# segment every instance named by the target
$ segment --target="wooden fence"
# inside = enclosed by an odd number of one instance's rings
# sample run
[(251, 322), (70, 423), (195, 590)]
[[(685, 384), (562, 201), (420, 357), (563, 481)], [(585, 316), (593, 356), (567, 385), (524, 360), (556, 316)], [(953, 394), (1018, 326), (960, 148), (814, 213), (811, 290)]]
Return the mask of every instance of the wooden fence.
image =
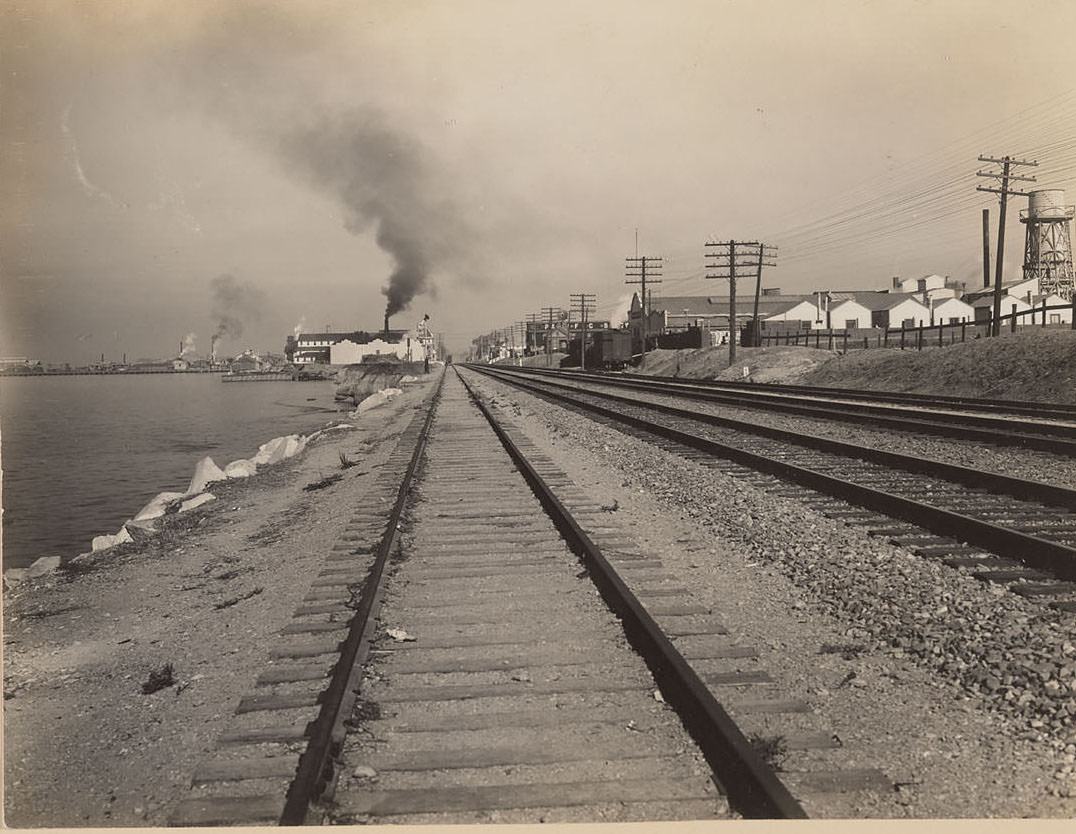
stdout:
[[(846, 352), (852, 349), (893, 348), (921, 350), (925, 347), (940, 347), (989, 336), (991, 332), (992, 311), (987, 310), (989, 316), (984, 320), (972, 322), (942, 323), (914, 327), (857, 329), (853, 330), (808, 330), (769, 334), (764, 331), (760, 334), (761, 346), (786, 345), (809, 347)], [(1036, 326), (1049, 329), (1076, 329), (1076, 316), (1072, 316), (1073, 306), (1067, 304), (1035, 307), (1023, 312), (1006, 314), (1000, 317), (1002, 328), (1008, 326), (1012, 333), (1019, 327)], [(1050, 311), (1068, 311), (1072, 322), (1048, 323)]]

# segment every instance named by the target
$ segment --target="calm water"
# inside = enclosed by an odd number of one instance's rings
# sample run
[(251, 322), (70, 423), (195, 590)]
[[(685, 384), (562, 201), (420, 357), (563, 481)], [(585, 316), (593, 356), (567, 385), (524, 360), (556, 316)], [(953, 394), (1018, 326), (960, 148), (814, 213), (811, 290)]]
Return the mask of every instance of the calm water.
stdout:
[(3, 568), (24, 566), (45, 555), (72, 555), (89, 550), (92, 536), (114, 532), (160, 491), (185, 491), (197, 461), (208, 454), (221, 468), (233, 460), (252, 457), (259, 445), (276, 436), (310, 433), (338, 417), (332, 382), (261, 382), (223, 383), (216, 374), (165, 374), (159, 375), (53, 376), (41, 378), (0, 378), (0, 433), (3, 474)]

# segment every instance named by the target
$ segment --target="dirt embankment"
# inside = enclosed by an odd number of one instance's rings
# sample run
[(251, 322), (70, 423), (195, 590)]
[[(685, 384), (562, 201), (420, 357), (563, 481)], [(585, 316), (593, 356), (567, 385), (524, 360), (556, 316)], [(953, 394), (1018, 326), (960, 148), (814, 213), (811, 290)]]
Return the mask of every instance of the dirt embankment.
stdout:
[(727, 380), (742, 380), (746, 366), (752, 381), (760, 383), (785, 383), (902, 392), (1076, 404), (1076, 330), (1047, 330), (1029, 327), (997, 338), (973, 340), (942, 348), (929, 348), (922, 351), (891, 349), (854, 350), (845, 355), (831, 351), (800, 347), (739, 348), (734, 366), (729, 367), (727, 346), (694, 350), (669, 351), (663, 350), (650, 352), (638, 372), (649, 374)]
[(187, 512), (162, 516), (159, 532), (139, 542), (128, 542), (20, 584), (4, 593), (4, 822), (8, 827), (164, 826), (175, 803), (188, 796), (193, 772), (231, 722), (238, 700), (270, 662), (269, 642), (287, 622), (322, 562), (349, 524), (357, 504), (372, 489), (399, 436), (438, 380), (433, 372), (395, 398), (353, 420), (351, 427), (322, 433), (299, 454), (258, 471), (254, 476), (210, 484), (215, 500)]

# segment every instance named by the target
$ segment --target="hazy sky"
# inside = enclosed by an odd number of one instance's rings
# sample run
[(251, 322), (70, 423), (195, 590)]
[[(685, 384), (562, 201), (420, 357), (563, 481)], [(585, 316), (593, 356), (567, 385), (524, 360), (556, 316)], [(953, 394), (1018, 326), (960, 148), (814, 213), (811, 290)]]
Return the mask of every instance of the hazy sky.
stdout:
[[(203, 355), (219, 330), (222, 352), (281, 350), (292, 329), (378, 329), (391, 299), (394, 327), (409, 327), (426, 313), (456, 352), (477, 336), (548, 306), (568, 307), (570, 293), (595, 293), (601, 316), (615, 316), (628, 294), (623, 258), (638, 254), (665, 256), (663, 295), (726, 294), (727, 282), (705, 279), (705, 241), (759, 238), (780, 248), (764, 283), (791, 292), (888, 286), (892, 275), (946, 274), (981, 285), (981, 209), (989, 207), (996, 236), (997, 198), (977, 191), (978, 154), (1038, 159), (1036, 187), (1063, 188), (1076, 203), (1076, 4), (1068, 0), (906, 0), (744, 1), (524, 0), (196, 2), (192, 0), (0, 0), (0, 307), (0, 352), (53, 362), (173, 356), (185, 338)], [(1010, 200), (1006, 243), (1008, 275), (1016, 277), (1025, 233), (1016, 216), (1027, 200)]]

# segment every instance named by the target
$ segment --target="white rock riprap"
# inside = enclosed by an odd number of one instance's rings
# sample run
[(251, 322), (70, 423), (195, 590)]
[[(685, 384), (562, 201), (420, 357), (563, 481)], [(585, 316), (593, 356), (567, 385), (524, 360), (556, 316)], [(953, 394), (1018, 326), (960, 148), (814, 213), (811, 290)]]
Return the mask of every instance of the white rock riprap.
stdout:
[[(98, 553), (125, 543), (144, 541), (156, 533), (155, 520), (171, 512), (187, 512), (216, 499), (213, 494), (205, 491), (209, 484), (237, 478), (246, 478), (255, 474), (260, 466), (273, 465), (294, 456), (304, 450), (310, 438), (294, 434), (275, 438), (260, 446), (258, 451), (252, 458), (233, 461), (222, 470), (209, 455), (198, 460), (186, 492), (160, 492), (144, 506), (114, 534), (103, 534), (92, 538), (90, 551), (78, 555), (71, 561), (79, 561), (93, 553)], [(57, 569), (64, 560), (59, 556), (39, 558), (29, 569), (13, 569), (4, 572), (5, 585), (10, 588), (24, 579), (43, 575)]]

